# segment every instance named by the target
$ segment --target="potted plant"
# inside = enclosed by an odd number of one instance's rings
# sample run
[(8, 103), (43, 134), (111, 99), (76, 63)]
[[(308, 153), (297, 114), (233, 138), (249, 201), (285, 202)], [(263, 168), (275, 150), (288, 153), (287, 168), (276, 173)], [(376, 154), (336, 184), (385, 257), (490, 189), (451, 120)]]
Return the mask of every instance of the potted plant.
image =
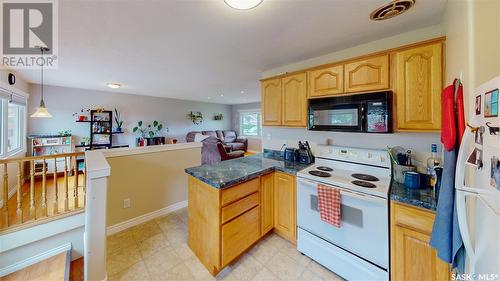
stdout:
[(223, 120), (223, 113), (217, 113), (219, 114), (214, 114), (214, 120)]
[(114, 112), (115, 110), (115, 115), (114, 117), (116, 125), (115, 132), (122, 132), (122, 130), (123, 120), (121, 120), (121, 116), (117, 109), (115, 107)]
[(201, 112), (195, 112), (195, 113), (191, 111), (191, 112), (187, 114), (187, 117), (196, 125), (198, 125), (202, 123), (203, 121), (203, 116)]
[(86, 146), (90, 144), (90, 137), (85, 137), (87, 136), (81, 138), (81, 144), (82, 146)]
[(138, 121), (138, 125), (133, 128), (133, 133), (138, 135), (139, 136), (137, 139), (137, 145), (140, 146), (145, 146), (146, 144), (145, 140), (147, 132), (147, 129), (142, 127), (143, 123), (143, 121)]
[[(158, 121), (154, 121), (148, 125), (148, 129), (146, 141), (147, 141), (147, 145), (156, 145), (165, 144), (165, 137), (161, 136), (159, 136), (163, 128), (163, 124), (162, 124)], [(168, 131), (167, 127), (166, 130)]]

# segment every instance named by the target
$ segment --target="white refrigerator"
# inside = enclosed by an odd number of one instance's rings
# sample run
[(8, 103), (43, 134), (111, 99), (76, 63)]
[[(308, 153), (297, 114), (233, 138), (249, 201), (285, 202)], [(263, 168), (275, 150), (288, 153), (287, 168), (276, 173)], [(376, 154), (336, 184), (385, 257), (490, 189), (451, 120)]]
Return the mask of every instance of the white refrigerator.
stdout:
[(465, 272), (469, 277), (478, 280), (500, 280), (500, 147), (500, 133), (497, 129), (500, 125), (499, 108), (498, 104), (500, 84), (500, 75), (475, 89), (472, 99), (468, 124), (458, 153), (455, 182), (456, 188), (456, 202), (459, 226), (466, 252), (466, 261)]

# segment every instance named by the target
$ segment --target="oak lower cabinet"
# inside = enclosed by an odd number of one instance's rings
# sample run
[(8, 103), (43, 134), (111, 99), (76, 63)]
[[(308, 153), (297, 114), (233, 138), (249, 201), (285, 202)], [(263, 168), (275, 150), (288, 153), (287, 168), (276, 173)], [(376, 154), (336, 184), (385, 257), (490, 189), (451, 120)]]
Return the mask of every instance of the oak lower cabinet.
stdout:
[(270, 173), (265, 175), (261, 177), (261, 189), (260, 193), (261, 197), (260, 199), (261, 205), (261, 230), (262, 236), (266, 234), (273, 229), (274, 225), (274, 173)]
[(293, 243), (296, 244), (296, 184), (295, 177), (291, 175), (279, 172), (275, 172), (274, 181), (274, 232)]
[(426, 210), (403, 204), (391, 202), (391, 280), (418, 280), (439, 281), (450, 280), (451, 276), (449, 265), (438, 258), (435, 250), (429, 244), (430, 237), (435, 215), (431, 212)]
[(331, 66), (319, 69), (312, 70), (307, 72), (308, 82), (308, 98), (324, 97), (337, 95), (344, 93), (344, 67), (341, 63), (341, 65)]
[(256, 178), (235, 186), (221, 190), (207, 184), (189, 175), (188, 182), (188, 244), (190, 248), (208, 270), (214, 276), (233, 260), (239, 256), (261, 238), (260, 191), (260, 178)]
[(388, 89), (389, 87), (389, 54), (385, 54), (372, 57), (360, 59), (344, 64), (344, 89), (346, 93), (364, 92)]
[(282, 125), (282, 89), (281, 78), (263, 81), (261, 85), (262, 105), (262, 121), (263, 125), (272, 126), (277, 126)]
[(438, 42), (396, 52), (394, 56), (395, 74), (394, 80), (396, 100), (396, 128), (400, 131), (439, 131), (441, 128), (441, 91), (443, 87), (443, 42)]
[(273, 172), (225, 189), (218, 189), (199, 180), (192, 176), (188, 176), (188, 246), (213, 276), (219, 273), (222, 269), (240, 256), (266, 234), (274, 229), (277, 234), (295, 243), (296, 239), (295, 190), (295, 176), (279, 172)]

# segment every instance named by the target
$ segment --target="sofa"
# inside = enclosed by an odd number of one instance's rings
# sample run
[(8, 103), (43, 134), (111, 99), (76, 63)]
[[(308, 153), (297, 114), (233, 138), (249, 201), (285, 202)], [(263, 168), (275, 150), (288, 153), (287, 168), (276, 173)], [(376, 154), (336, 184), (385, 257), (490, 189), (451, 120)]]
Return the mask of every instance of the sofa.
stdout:
[(245, 152), (240, 150), (232, 151), (230, 147), (224, 144), (219, 138), (213, 137), (208, 137), (202, 141), (201, 160), (202, 164), (213, 164), (222, 161), (243, 157)]
[(245, 138), (240, 138), (235, 131), (231, 130), (217, 130), (213, 131), (195, 131), (189, 132), (186, 136), (186, 142), (194, 142), (195, 135), (199, 133), (210, 137), (217, 138), (221, 140), (223, 144), (230, 147), (232, 151), (240, 150), (246, 152), (248, 147), (248, 140)]

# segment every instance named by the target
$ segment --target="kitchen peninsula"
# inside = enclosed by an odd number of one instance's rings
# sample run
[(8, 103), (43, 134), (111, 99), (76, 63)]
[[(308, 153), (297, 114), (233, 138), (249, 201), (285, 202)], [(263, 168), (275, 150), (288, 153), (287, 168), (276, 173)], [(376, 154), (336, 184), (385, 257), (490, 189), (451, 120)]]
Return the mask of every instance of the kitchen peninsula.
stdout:
[(211, 165), (206, 165), (185, 169), (186, 173), (190, 174), (188, 181), (188, 245), (208, 270), (214, 276), (272, 230), (294, 244), (296, 240), (296, 231), (295, 174), (308, 166), (298, 163), (293, 163), (284, 162), (282, 158), (271, 150), (263, 153), (242, 158), (226, 161)]

